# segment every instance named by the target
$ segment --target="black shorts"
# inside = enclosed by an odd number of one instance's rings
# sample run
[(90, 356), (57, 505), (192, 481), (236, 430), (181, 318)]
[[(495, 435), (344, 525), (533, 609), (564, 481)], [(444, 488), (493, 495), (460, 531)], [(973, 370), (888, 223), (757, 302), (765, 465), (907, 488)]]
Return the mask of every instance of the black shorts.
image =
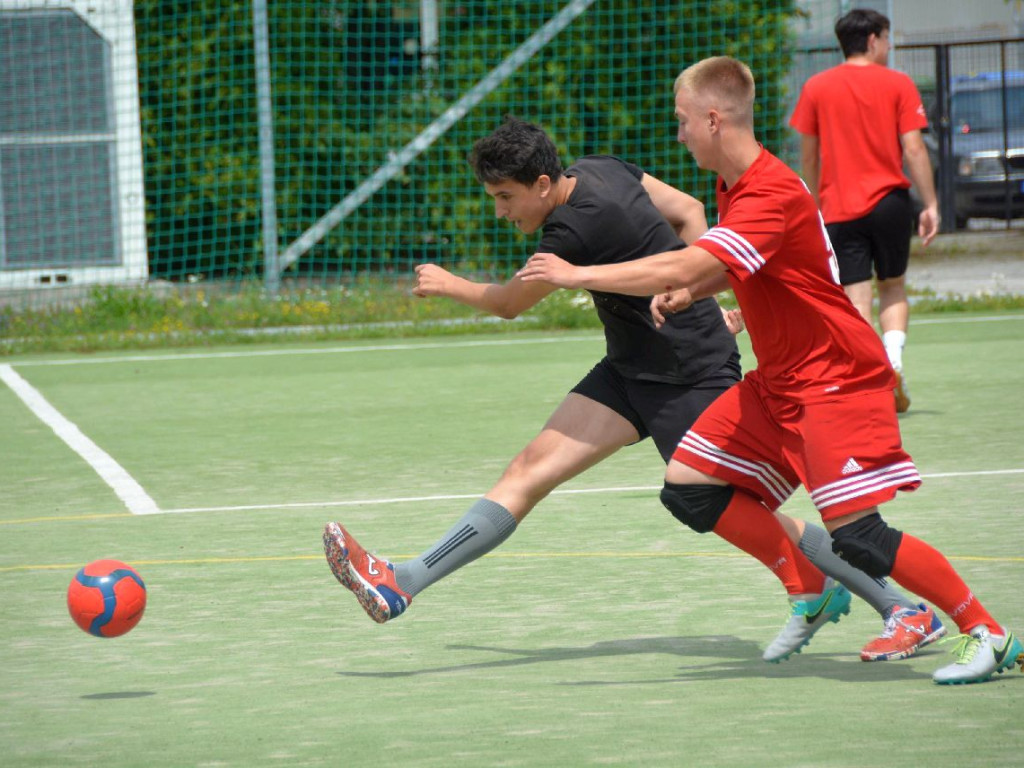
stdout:
[(741, 378), (738, 352), (734, 353), (718, 371), (690, 387), (674, 384), (628, 379), (617, 371), (606, 358), (600, 361), (571, 391), (607, 406), (631, 422), (642, 440), (651, 436), (665, 463), (670, 459), (680, 439), (698, 417), (717, 397)]
[(865, 216), (856, 220), (827, 224), (827, 231), (838, 261), (841, 284), (845, 286), (871, 280), (873, 275), (882, 280), (901, 277), (907, 270), (914, 219), (914, 215), (908, 190), (897, 188), (881, 199), (872, 211)]

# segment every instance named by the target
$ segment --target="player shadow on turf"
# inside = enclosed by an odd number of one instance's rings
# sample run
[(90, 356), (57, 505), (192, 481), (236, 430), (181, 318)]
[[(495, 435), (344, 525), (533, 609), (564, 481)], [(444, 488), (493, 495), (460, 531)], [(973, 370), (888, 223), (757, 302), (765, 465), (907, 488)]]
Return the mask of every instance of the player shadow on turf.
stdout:
[(930, 416), (934, 417), (946, 415), (946, 412), (941, 410), (922, 408), (915, 407), (905, 412), (898, 414), (898, 420), (901, 421), (917, 418), (917, 417)]
[(709, 664), (681, 666), (673, 676), (623, 680), (589, 680), (567, 681), (558, 684), (566, 686), (588, 686), (592, 687), (649, 684), (686, 683), (735, 679), (798, 679), (815, 678), (837, 682), (864, 683), (889, 683), (899, 681), (922, 681), (931, 679), (931, 673), (917, 670), (903, 661), (864, 663), (854, 653), (808, 653), (804, 652), (778, 664), (764, 662), (759, 656), (742, 660), (714, 662)]
[(623, 681), (574, 681), (560, 683), (564, 685), (609, 685), (690, 682), (706, 679), (788, 677), (819, 677), (841, 681), (872, 682), (889, 682), (900, 679), (920, 679), (928, 676), (900, 662), (880, 662), (865, 664), (851, 654), (802, 653), (781, 664), (768, 664), (761, 659), (762, 650), (757, 643), (728, 635), (679, 637), (641, 637), (599, 642), (588, 646), (522, 649), (467, 645), (447, 645), (446, 649), (456, 651), (476, 651), (505, 655), (501, 659), (418, 669), (365, 672), (339, 670), (338, 675), (349, 677), (390, 679), (475, 670), (499, 669), (543, 663), (644, 654), (691, 657), (711, 657), (717, 660), (709, 664), (682, 666), (674, 677)]
[(642, 637), (600, 642), (581, 647), (561, 647), (530, 649), (518, 649), (468, 645), (447, 645), (447, 650), (470, 651), (481, 651), (512, 656), (494, 661), (486, 661), (402, 671), (372, 672), (360, 672), (338, 671), (339, 675), (345, 676), (379, 678), (405, 677), (477, 669), (489, 669), (581, 659), (654, 653), (672, 655), (734, 656), (740, 658), (750, 655), (760, 656), (761, 651), (754, 643), (734, 636), (718, 635), (714, 636), (679, 637)]

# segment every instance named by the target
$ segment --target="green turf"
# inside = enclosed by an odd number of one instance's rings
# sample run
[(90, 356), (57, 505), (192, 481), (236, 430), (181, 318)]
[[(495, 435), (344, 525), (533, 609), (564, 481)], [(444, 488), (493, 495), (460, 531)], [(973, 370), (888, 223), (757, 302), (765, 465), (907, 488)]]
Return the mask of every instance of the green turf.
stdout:
[[(0, 572), (5, 594), (0, 630), (0, 763), (13, 766), (363, 766), (827, 766), (1014, 765), (1024, 751), (1024, 676), (1015, 671), (984, 685), (944, 688), (929, 681), (950, 646), (931, 648), (907, 662), (863, 664), (857, 651), (881, 623), (863, 603), (784, 665), (764, 665), (759, 652), (786, 619), (785, 597), (766, 569), (718, 541), (682, 530), (655, 499), (662, 472), (651, 444), (630, 448), (573, 482), (544, 502), (504, 548), (419, 595), (408, 614), (385, 627), (371, 623), (323, 564), (319, 539), (323, 522), (338, 518), (379, 554), (400, 558), (424, 550), (463, 512), (471, 497), (484, 491), (601, 351), (601, 339), (590, 332), (203, 350), (195, 356), (8, 357), (15, 370), (125, 468), (168, 514), (132, 517), (108, 487), (0, 384)], [(1024, 415), (1019, 402), (1024, 374), (1024, 318), (916, 317), (906, 355), (914, 404), (902, 420), (905, 441), (927, 481), (886, 508), (887, 519), (941, 547), (999, 619), (1024, 632), (1024, 538), (1018, 524), (1024, 489)], [(146, 616), (130, 635), (109, 641), (89, 637), (72, 624), (64, 605), (65, 586), (80, 565), (105, 556), (135, 564), (150, 588)], [(787, 510), (811, 520), (816, 512), (800, 493)]]

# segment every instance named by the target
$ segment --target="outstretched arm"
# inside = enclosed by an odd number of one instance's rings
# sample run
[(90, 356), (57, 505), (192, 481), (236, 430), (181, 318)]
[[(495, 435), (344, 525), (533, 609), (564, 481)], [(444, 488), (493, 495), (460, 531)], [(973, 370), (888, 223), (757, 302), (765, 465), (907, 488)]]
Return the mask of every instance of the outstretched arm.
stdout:
[(505, 284), (475, 282), (458, 276), (435, 264), (419, 264), (415, 269), (417, 282), (412, 291), (417, 297), (444, 297), (506, 319), (512, 319), (538, 303), (549, 294), (556, 290), (557, 286), (542, 282), (526, 283), (516, 276)]
[(697, 246), (689, 246), (684, 249), (666, 252), (631, 261), (615, 264), (575, 267), (551, 253), (535, 253), (516, 275), (525, 282), (540, 281), (567, 288), (580, 288), (639, 296), (651, 296), (687, 288), (695, 299), (707, 295), (708, 286), (715, 286), (726, 271), (726, 266), (709, 252)]
[(641, 179), (641, 182), (655, 206), (686, 244), (694, 243), (707, 229), (704, 205), (697, 199), (645, 173)]

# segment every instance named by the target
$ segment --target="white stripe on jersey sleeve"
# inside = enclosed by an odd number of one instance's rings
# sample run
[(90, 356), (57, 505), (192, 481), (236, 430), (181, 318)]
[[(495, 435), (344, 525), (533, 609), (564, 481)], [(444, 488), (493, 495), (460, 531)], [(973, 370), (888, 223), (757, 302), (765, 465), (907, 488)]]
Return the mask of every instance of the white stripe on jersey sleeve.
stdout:
[(701, 239), (710, 239), (723, 247), (746, 268), (752, 274), (766, 264), (765, 260), (751, 243), (733, 230), (719, 226), (715, 226), (706, 232)]

